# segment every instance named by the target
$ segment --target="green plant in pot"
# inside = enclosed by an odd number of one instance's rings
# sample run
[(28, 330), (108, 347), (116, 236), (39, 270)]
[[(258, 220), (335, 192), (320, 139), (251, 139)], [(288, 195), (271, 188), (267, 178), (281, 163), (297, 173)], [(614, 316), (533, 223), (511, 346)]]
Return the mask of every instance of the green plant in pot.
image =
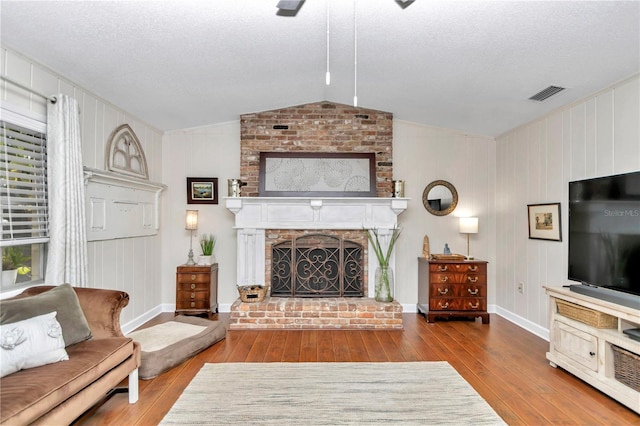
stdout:
[(394, 227), (389, 238), (389, 242), (385, 251), (380, 241), (380, 237), (377, 229), (371, 229), (367, 230), (367, 236), (372, 246), (378, 260), (379, 265), (375, 273), (375, 299), (380, 302), (389, 302), (393, 301), (393, 285), (394, 281), (393, 272), (389, 265), (390, 257), (396, 242), (401, 233), (401, 229)]
[(216, 243), (216, 239), (213, 234), (202, 234), (200, 241), (200, 245), (202, 252), (202, 256), (199, 257), (198, 265), (209, 265), (216, 262), (213, 253)]
[(13, 285), (16, 281), (17, 275), (27, 275), (31, 272), (31, 268), (27, 265), (32, 258), (24, 252), (30, 249), (29, 248), (14, 246), (9, 247), (4, 247), (2, 250), (2, 283), (5, 285)]

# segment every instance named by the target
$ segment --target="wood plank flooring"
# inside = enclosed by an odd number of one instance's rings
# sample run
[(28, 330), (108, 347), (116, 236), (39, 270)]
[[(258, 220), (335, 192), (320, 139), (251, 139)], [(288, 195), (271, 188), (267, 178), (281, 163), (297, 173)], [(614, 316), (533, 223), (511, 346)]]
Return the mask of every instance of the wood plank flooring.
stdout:
[[(509, 425), (640, 425), (640, 416), (594, 388), (562, 370), (550, 367), (545, 357), (549, 343), (496, 315), (492, 315), (491, 324), (485, 326), (479, 321), (444, 321), (428, 324), (419, 314), (403, 314), (404, 330), (384, 331), (305, 330), (287, 331), (229, 331), (225, 340), (213, 346), (177, 367), (152, 380), (140, 381), (140, 399), (135, 405), (128, 404), (126, 394), (116, 394), (100, 407), (77, 420), (77, 425), (154, 425), (160, 422), (204, 363), (247, 362), (364, 362), (447, 361), (465, 378)], [(174, 314), (163, 314), (144, 325), (148, 326), (172, 319)], [(222, 320), (229, 314), (219, 314)]]

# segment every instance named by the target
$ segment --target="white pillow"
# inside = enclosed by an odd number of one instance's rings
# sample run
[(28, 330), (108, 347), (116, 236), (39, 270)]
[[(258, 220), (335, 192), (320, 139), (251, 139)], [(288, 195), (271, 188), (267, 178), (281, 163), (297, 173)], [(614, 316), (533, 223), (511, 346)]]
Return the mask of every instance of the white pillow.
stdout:
[(62, 334), (62, 330), (56, 318), (57, 311), (9, 324), (0, 325), (0, 377), (22, 370), (69, 359)]

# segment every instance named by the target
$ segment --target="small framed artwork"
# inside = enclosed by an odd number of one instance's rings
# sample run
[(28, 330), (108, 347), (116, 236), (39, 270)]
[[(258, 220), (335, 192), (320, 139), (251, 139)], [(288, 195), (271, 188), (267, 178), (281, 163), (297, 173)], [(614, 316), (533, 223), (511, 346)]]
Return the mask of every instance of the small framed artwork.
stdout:
[(218, 178), (187, 177), (187, 204), (218, 204)]
[(557, 241), (561, 241), (562, 236), (561, 229), (560, 203), (550, 203), (546, 204), (536, 204), (528, 205), (529, 239), (535, 239)]

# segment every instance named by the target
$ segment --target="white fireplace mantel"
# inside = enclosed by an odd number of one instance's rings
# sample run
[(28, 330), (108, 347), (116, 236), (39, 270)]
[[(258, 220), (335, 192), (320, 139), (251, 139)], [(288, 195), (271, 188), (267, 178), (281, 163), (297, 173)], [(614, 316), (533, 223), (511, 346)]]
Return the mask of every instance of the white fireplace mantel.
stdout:
[[(409, 198), (380, 198), (358, 197), (341, 198), (269, 197), (227, 197), (225, 201), (227, 209), (234, 213), (237, 232), (238, 265), (237, 270), (238, 285), (265, 285), (265, 230), (272, 229), (317, 230), (346, 230), (377, 229), (383, 245), (387, 244), (392, 231), (397, 225), (397, 216), (406, 210)], [(373, 250), (369, 246), (369, 266), (377, 263)], [(368, 270), (369, 282), (373, 282), (374, 267)], [(390, 265), (394, 267), (394, 257), (392, 253)], [(372, 296), (373, 286), (369, 286), (369, 295)]]

